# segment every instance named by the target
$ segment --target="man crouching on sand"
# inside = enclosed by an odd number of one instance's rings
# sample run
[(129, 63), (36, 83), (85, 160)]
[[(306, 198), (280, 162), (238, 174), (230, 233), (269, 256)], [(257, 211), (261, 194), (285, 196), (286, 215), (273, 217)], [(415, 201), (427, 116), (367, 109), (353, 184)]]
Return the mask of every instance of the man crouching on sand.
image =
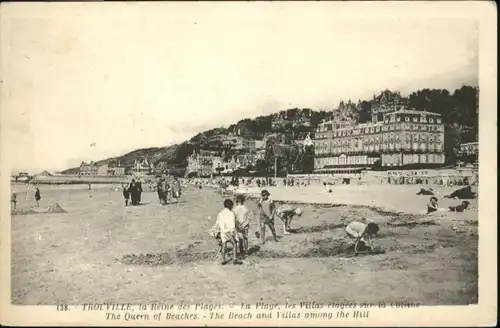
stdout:
[[(357, 240), (354, 247), (354, 252), (357, 256), (360, 243), (360, 241), (362, 246), (367, 245), (370, 249), (370, 251), (373, 251), (373, 244), (372, 237), (378, 234), (379, 228), (378, 224), (372, 223), (367, 224), (357, 221), (351, 221), (347, 226), (345, 230), (346, 234), (350, 237)], [(365, 237), (368, 239), (368, 243), (366, 242)]]
[(221, 264), (226, 264), (225, 254), (227, 247), (227, 243), (232, 243), (233, 259), (233, 264), (240, 264), (237, 258), (237, 253), (238, 245), (236, 227), (236, 220), (235, 215), (232, 211), (233, 205), (233, 201), (227, 198), (224, 202), (224, 209), (220, 211), (217, 217), (216, 226), (218, 226), (218, 230), (220, 231), (220, 241), (222, 245), (220, 249), (222, 260)]

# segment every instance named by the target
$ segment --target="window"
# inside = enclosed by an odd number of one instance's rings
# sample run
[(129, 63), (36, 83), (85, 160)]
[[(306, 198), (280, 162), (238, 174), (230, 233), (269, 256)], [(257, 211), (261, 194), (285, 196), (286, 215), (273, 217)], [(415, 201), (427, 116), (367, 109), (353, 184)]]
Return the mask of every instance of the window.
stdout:
[(396, 118), (397, 123), (398, 122), (402, 121), (401, 120), (401, 119), (398, 115)]
[(436, 123), (440, 124), (441, 123), (441, 119), (439, 118), (437, 118)]
[(417, 117), (413, 117), (413, 121), (412, 119), (413, 122), (418, 122), (418, 118)]
[(418, 125), (418, 130), (421, 130), (422, 128), (422, 126), (420, 125)]
[(436, 126), (434, 126), (434, 131), (437, 131), (438, 129), (438, 127)]
[(381, 128), (377, 127), (375, 128), (375, 132), (379, 132), (379, 129)]
[(434, 121), (434, 119), (433, 118), (429, 118), (429, 123), (433, 123)]
[(405, 118), (405, 122), (410, 122), (410, 117), (406, 116)]

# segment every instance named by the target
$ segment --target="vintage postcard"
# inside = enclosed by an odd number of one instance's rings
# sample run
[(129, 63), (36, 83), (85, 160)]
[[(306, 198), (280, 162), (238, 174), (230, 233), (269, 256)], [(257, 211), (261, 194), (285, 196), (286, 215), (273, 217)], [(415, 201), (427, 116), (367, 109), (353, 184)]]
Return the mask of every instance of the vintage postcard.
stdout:
[(9, 3), (1, 5), (1, 118), (0, 320), (3, 325), (58, 326), (481, 326), (496, 324), (497, 300), (497, 160), (497, 16), (494, 2), (331, 2), (233, 2)]

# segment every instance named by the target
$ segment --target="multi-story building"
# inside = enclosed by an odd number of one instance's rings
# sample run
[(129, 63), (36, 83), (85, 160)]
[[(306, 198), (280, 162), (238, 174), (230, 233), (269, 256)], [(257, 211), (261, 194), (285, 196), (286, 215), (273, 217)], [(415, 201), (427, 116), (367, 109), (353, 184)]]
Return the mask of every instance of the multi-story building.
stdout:
[(109, 165), (108, 164), (105, 164), (98, 166), (97, 175), (100, 176), (107, 176), (108, 174)]
[(107, 175), (114, 176), (120, 176), (125, 175), (125, 167), (121, 166), (114, 166), (110, 165), (108, 166)]
[(153, 164), (149, 161), (147, 157), (145, 157), (142, 161), (137, 159), (134, 160), (133, 169), (133, 174), (136, 175), (140, 176), (149, 175), (151, 174), (154, 168)]
[(214, 157), (212, 160), (212, 174), (229, 174), (236, 170), (238, 168), (238, 164), (236, 158), (231, 158), (227, 161), (225, 161), (220, 157)]
[(372, 123), (376, 123), (382, 120), (385, 113), (396, 112), (396, 111), (408, 109), (408, 99), (401, 96), (400, 92), (392, 92), (386, 88), (378, 97), (374, 95), (371, 101)]
[(479, 143), (477, 142), (469, 142), (471, 143), (466, 143), (460, 144), (460, 151), (461, 155), (478, 155), (479, 151)]
[(343, 110), (336, 110), (336, 114), (331, 121), (320, 123), (315, 134), (315, 170), (319, 172), (337, 168), (360, 167), (369, 167), (375, 165), (379, 160), (381, 166), (392, 167), (399, 167), (418, 164), (427, 165), (431, 164), (438, 165), (444, 163), (444, 127), (440, 114), (423, 111), (418, 111), (405, 109), (405, 100), (397, 93), (389, 95), (387, 90), (374, 99), (374, 109), (371, 123), (359, 124), (346, 105)]
[[(113, 176), (122, 176), (126, 174), (126, 169), (123, 165), (122, 167), (120, 160), (115, 158), (110, 160), (107, 165), (107, 169), (104, 175)], [(98, 174), (101, 175), (101, 173)]]
[(79, 171), (79, 175), (88, 176), (93, 176), (97, 175), (98, 171), (98, 166), (92, 161), (89, 163), (81, 162), (80, 168)]
[(204, 150), (197, 151), (199, 152), (194, 151), (188, 158), (188, 165), (186, 169), (186, 176), (190, 176), (192, 174), (202, 177), (207, 177), (213, 175), (213, 169), (214, 163), (218, 160), (222, 161), (221, 157), (216, 154), (216, 152)]

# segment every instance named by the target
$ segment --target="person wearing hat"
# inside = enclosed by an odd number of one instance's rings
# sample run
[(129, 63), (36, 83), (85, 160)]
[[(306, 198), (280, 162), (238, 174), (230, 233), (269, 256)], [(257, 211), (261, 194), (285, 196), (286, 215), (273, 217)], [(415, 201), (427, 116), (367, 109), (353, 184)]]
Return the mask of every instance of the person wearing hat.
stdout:
[(283, 234), (285, 235), (289, 235), (290, 225), (293, 218), (296, 215), (300, 217), (303, 213), (301, 208), (296, 208), (290, 205), (286, 204), (281, 206), (276, 210), (276, 213), (277, 217), (281, 219), (284, 223), (283, 228)]
[(265, 235), (266, 225), (270, 229), (274, 239), (277, 243), (278, 240), (275, 229), (274, 222), (274, 217), (276, 209), (274, 202), (270, 198), (270, 193), (266, 190), (261, 190), (261, 200), (259, 201), (258, 208), (259, 208), (258, 225), (260, 229), (260, 234), (258, 231), (255, 233), (256, 237), (261, 239), (261, 244), (264, 244), (266, 240)]

